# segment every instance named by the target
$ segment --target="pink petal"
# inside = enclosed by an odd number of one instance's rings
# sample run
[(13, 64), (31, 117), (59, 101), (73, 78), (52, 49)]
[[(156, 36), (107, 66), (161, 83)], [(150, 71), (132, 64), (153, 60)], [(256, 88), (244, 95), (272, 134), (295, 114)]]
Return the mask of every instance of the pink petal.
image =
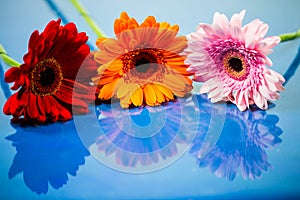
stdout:
[(255, 32), (257, 38), (259, 39), (263, 38), (266, 34), (269, 28), (269, 26), (267, 24), (263, 23), (261, 24), (260, 24), (258, 28), (256, 34)]
[(208, 24), (202, 24), (201, 27), (206, 34), (210, 34), (214, 32), (214, 30), (212, 26)]
[(204, 58), (206, 58), (206, 55), (202, 53), (198, 52), (194, 52), (188, 55), (188, 59), (192, 61), (198, 61)]
[(279, 80), (280, 83), (284, 83), (285, 81), (284, 77), (280, 74), (277, 72), (273, 70), (269, 69), (269, 71), (272, 77), (274, 76), (275, 77), (276, 76)]
[(277, 89), (274, 83), (269, 81), (267, 81), (266, 84), (267, 87), (270, 91), (275, 92), (277, 91)]
[(242, 111), (243, 111), (247, 108), (245, 99), (244, 95), (244, 91), (243, 93), (241, 90), (237, 92), (236, 95), (236, 104), (239, 110)]
[(232, 26), (234, 27), (231, 27), (231, 33), (233, 37), (233, 38), (237, 38), (237, 39), (241, 40), (242, 38), (241, 28), (236, 26)]
[(209, 92), (208, 96), (209, 100), (211, 98), (215, 98), (221, 96), (221, 100), (223, 97), (223, 93), (222, 95), (223, 91), (222, 87), (217, 87), (215, 88)]
[(200, 39), (202, 38), (201, 34), (197, 33), (199, 32), (194, 32), (192, 33), (191, 33), (188, 35), (187, 36), (188, 41), (202, 40)]
[(265, 73), (265, 78), (269, 81), (274, 83), (279, 81), (280, 80), (278, 74), (276, 74), (276, 72), (272, 70), (269, 69), (268, 72)]
[(269, 66), (272, 66), (273, 64), (272, 60), (266, 56), (264, 58), (265, 63)]
[(266, 98), (268, 99), (272, 99), (270, 95), (269, 94), (270, 91), (268, 91), (265, 85), (260, 85), (258, 88), (259, 92)]
[(276, 36), (270, 36), (272, 37), (267, 37), (261, 40), (260, 43), (261, 43), (265, 44), (266, 48), (272, 48), (278, 44), (280, 43), (280, 37)]
[(216, 30), (217, 27), (221, 27), (221, 30), (222, 28), (224, 32), (227, 32), (227, 28), (229, 24), (228, 18), (223, 14), (221, 14), (218, 12), (217, 11), (214, 15), (213, 20), (213, 26)]
[(247, 88), (244, 93), (244, 96), (245, 104), (247, 107), (248, 109), (249, 107), (249, 91)]
[(213, 104), (214, 103), (221, 101), (225, 101), (223, 100), (227, 101), (227, 98), (220, 94), (216, 96), (211, 98), (210, 100)]
[(256, 42), (257, 38), (256, 33), (259, 27), (262, 23), (259, 19), (255, 19), (243, 27), (242, 30), (244, 36), (245, 42), (246, 47), (249, 48), (253, 48), (254, 46), (254, 44), (252, 43)]
[(245, 15), (246, 11), (247, 10), (243, 10), (238, 14), (234, 14), (232, 17), (230, 21), (231, 26), (235, 26), (239, 28), (243, 27), (242, 26), (242, 21)]
[(217, 87), (216, 82), (214, 78), (212, 78), (210, 79), (204, 83), (200, 90), (200, 94), (208, 93), (209, 92), (215, 88)]
[(268, 105), (267, 104), (266, 98), (265, 100), (258, 91), (254, 91), (254, 95), (253, 98), (254, 96), (254, 101), (257, 106), (261, 109), (267, 109)]
[[(200, 76), (194, 76), (193, 80), (197, 82), (205, 82), (205, 81), (204, 77)], [(204, 93), (206, 93), (205, 91)]]
[(284, 91), (285, 89), (281, 83), (279, 83), (275, 84), (275, 85), (277, 89), (277, 91)]
[(266, 49), (260, 50), (260, 52), (261, 54), (266, 55), (270, 54), (274, 51), (272, 49), (268, 49), (264, 48)]

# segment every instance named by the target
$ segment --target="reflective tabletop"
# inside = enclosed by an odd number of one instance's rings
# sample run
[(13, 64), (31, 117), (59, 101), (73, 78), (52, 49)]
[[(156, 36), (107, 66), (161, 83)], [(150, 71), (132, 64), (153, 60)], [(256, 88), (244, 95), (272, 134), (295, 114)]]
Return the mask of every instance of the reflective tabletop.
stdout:
[[(10, 123), (11, 116), (7, 116), (0, 112), (0, 184), (0, 199), (237, 199), (244, 198), (283, 199), (296, 198), (300, 196), (300, 149), (299, 145), (300, 131), (297, 125), (300, 121), (300, 108), (297, 103), (300, 98), (300, 72), (298, 68), (300, 60), (300, 39), (277, 45), (269, 56), (273, 62), (272, 68), (286, 77), (285, 89), (279, 100), (270, 102), (268, 110), (261, 110), (255, 106), (243, 112), (239, 111), (235, 105), (228, 103), (212, 104), (206, 95), (199, 95), (200, 83), (194, 83), (192, 93), (186, 97), (155, 107), (148, 106), (129, 109), (122, 109), (117, 102), (89, 106), (90, 113), (86, 115), (75, 115), (71, 121), (35, 126)], [(211, 23), (214, 12), (224, 13), (228, 16), (246, 9), (245, 24), (258, 17), (270, 25), (268, 35), (278, 35), (283, 33), (296, 31), (300, 26), (300, 2), (296, 0), (280, 1), (218, 1), (201, 1), (191, 0), (186, 2), (166, 0), (118, 2), (81, 0), (82, 5), (87, 9), (92, 17), (109, 37), (113, 37), (113, 23), (123, 10), (140, 21), (151, 14), (161, 21), (166, 21), (180, 26), (180, 36), (194, 31), (199, 22)], [(28, 38), (35, 29), (42, 30), (51, 19), (57, 19), (57, 13), (53, 9), (53, 2), (66, 19), (75, 23), (80, 31), (85, 31), (89, 37), (89, 44), (94, 48), (97, 37), (69, 1), (44, 1), (32, 0), (27, 2), (13, 0), (0, 2), (1, 27), (0, 42), (5, 48), (10, 56), (21, 62), (23, 55), (27, 52)], [(0, 102), (2, 109), (6, 100), (13, 92), (3, 80), (3, 75), (9, 67), (1, 62), (1, 79)]]

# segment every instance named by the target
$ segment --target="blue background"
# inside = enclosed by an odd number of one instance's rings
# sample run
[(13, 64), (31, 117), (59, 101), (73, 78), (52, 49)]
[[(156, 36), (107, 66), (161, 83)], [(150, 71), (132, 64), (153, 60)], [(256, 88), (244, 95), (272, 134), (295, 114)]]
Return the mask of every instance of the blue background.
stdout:
[[(282, 143), (273, 150), (266, 150), (272, 167), (260, 179), (252, 180), (244, 180), (240, 174), (233, 181), (229, 181), (225, 178), (218, 178), (206, 168), (199, 168), (195, 158), (187, 153), (173, 164), (166, 168), (152, 173), (136, 175), (119, 172), (105, 166), (89, 155), (84, 148), (77, 151), (73, 146), (80, 146), (77, 136), (73, 134), (75, 130), (72, 125), (72, 121), (64, 124), (59, 124), (46, 128), (29, 128), (25, 130), (19, 127), (15, 127), (10, 124), (10, 116), (6, 116), (0, 113), (0, 199), (60, 199), (64, 198), (77, 199), (134, 199), (199, 198), (203, 197), (207, 198), (270, 197), (296, 197), (300, 195), (300, 158), (299, 135), (300, 109), (299, 105), (300, 91), (300, 70), (297, 70), (286, 85), (286, 91), (281, 93), (281, 98), (267, 111), (267, 115), (275, 115), (280, 119), (276, 125), (283, 131), (281, 135)], [(271, 26), (267, 35), (278, 35), (282, 33), (296, 31), (300, 26), (300, 1), (296, 0), (276, 1), (259, 0), (239, 1), (230, 0), (226, 1), (213, 0), (209, 1), (190, 0), (182, 1), (160, 0), (144, 1), (135, 0), (125, 1), (80, 0), (80, 1), (103, 30), (109, 37), (113, 37), (113, 23), (122, 11), (127, 11), (130, 16), (134, 17), (140, 22), (149, 15), (155, 16), (158, 21), (166, 21), (180, 26), (180, 34), (185, 35), (194, 31), (199, 22), (212, 23), (213, 13), (217, 11), (230, 16), (246, 8), (245, 24), (258, 17)], [(45, 1), (39, 0), (20, 1), (14, 0), (6, 1), (0, 0), (0, 42), (5, 48), (10, 56), (21, 62), (23, 56), (27, 51), (27, 47), (29, 36), (35, 29), (42, 30), (51, 19), (58, 19)], [(47, 194), (39, 195), (29, 189), (25, 180), (30, 180), (21, 173), (14, 176), (9, 174), (13, 162), (25, 163), (29, 166), (29, 173), (44, 174), (47, 170), (41, 172), (34, 168), (37, 162), (46, 162), (44, 166), (49, 166), (50, 170), (58, 166), (58, 159), (68, 161), (77, 160), (73, 167), (65, 163), (60, 166), (67, 168), (69, 174), (67, 184), (62, 187), (59, 185), (49, 186)], [(274, 52), (270, 56), (274, 64), (273, 69), (284, 74), (290, 66), (297, 67), (299, 63), (299, 55), (298, 51), (300, 39), (294, 41), (281, 44), (274, 48)], [(67, 18), (75, 23), (80, 31), (85, 31), (89, 37), (89, 42), (93, 44), (96, 40), (96, 36), (69, 2), (69, 1), (54, 1)], [(51, 141), (61, 141), (60, 151), (49, 153), (47, 145), (51, 145)], [(37, 159), (44, 153), (49, 157), (59, 154), (57, 159), (44, 161)], [(0, 102), (1, 108), (6, 100), (4, 93), (0, 90)], [(25, 152), (20, 161), (15, 161), (17, 152)], [(50, 142), (38, 143), (42, 146), (35, 147), (34, 142), (42, 139)], [(42, 149), (39, 155), (32, 154), (25, 149), (38, 151)], [(46, 132), (45, 136), (37, 137), (34, 132)], [(12, 141), (21, 141), (23, 145), (12, 146)], [(62, 135), (51, 135), (51, 132), (59, 129)], [(199, 91), (196, 83), (194, 92)], [(66, 140), (66, 138), (73, 138), (72, 142)], [(4, 71), (8, 69), (3, 63)], [(69, 145), (70, 149), (66, 149), (65, 145)], [(66, 153), (61, 157), (61, 151)], [(30, 168), (36, 170), (30, 173)], [(32, 140), (26, 139), (25, 134)], [(71, 148), (71, 155), (67, 155)], [(75, 168), (80, 165), (78, 170)], [(76, 158), (77, 154), (80, 158)]]

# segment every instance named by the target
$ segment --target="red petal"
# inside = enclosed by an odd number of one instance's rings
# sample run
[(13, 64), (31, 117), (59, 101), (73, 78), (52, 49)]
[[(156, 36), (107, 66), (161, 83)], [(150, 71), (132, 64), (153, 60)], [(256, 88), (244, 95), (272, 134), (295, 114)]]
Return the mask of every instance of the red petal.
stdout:
[(12, 105), (16, 105), (16, 99), (17, 93), (14, 94), (8, 98), (4, 105), (3, 110), (4, 114), (9, 115), (13, 114), (11, 112), (11, 107)]
[(42, 122), (46, 121), (46, 118), (44, 106), (44, 101), (43, 97), (41, 97), (37, 96), (36, 100), (38, 101), (36, 103), (39, 113), (38, 121)]
[(29, 51), (30, 49), (34, 49), (36, 45), (37, 40), (38, 42), (39, 36), (39, 32), (40, 31), (36, 30), (31, 34), (29, 41), (28, 46)]
[(35, 94), (29, 93), (28, 102), (28, 103), (25, 109), (24, 114), (24, 119), (27, 121), (29, 121), (33, 119), (37, 119), (38, 117), (38, 113), (39, 115), (36, 103), (36, 100), (37, 96), (33, 95)]
[(48, 34), (48, 32), (53, 32), (51, 31), (55, 30), (57, 31), (60, 27), (61, 19), (56, 20), (58, 21), (53, 20), (48, 23), (43, 32), (44, 34)]
[(72, 116), (69, 110), (62, 106), (59, 107), (60, 111), (60, 114), (58, 120), (62, 121), (66, 121), (71, 119), (72, 117)]
[(59, 105), (57, 101), (51, 96), (47, 97), (44, 98), (45, 106), (45, 111), (48, 118), (50, 120), (54, 122), (58, 120), (59, 112), (58, 107)]
[(72, 103), (72, 98), (73, 88), (71, 87), (69, 87), (63, 84), (62, 83), (59, 89), (56, 93), (55, 96), (60, 100), (66, 103), (71, 105)]
[(14, 67), (10, 68), (10, 69), (6, 71), (4, 80), (9, 83), (11, 83), (18, 79), (20, 75), (21, 70), (19, 70), (21, 69), (17, 67)]
[(12, 115), (16, 118), (18, 118), (23, 115), (24, 109), (25, 106), (27, 105), (28, 93), (26, 93), (26, 91), (21, 89), (21, 90), (14, 94), (10, 97), (8, 99), (3, 108), (3, 112), (8, 115)]

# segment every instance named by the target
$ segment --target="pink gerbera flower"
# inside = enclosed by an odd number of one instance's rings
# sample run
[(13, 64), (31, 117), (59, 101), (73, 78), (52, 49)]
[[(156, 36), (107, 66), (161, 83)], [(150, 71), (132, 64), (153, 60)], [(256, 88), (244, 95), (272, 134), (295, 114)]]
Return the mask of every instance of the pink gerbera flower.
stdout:
[(214, 16), (213, 24), (200, 24), (195, 32), (188, 35), (188, 47), (186, 50), (187, 55), (186, 64), (190, 65), (187, 71), (195, 73), (194, 80), (204, 83), (200, 90), (200, 93), (207, 93), (212, 103), (224, 100), (233, 102), (242, 112), (252, 104), (256, 104), (260, 109), (267, 109), (268, 105), (267, 101), (278, 99), (279, 97), (278, 91), (283, 91), (284, 89), (282, 85), (285, 80), (280, 74), (268, 68), (266, 65), (272, 66), (272, 62), (266, 55), (272, 52), (272, 48), (280, 42), (280, 38), (276, 36), (263, 38), (268, 30), (268, 25), (257, 19), (242, 27), (242, 21), (245, 14), (245, 9), (238, 14), (234, 14), (230, 20), (224, 15), (217, 12)]

